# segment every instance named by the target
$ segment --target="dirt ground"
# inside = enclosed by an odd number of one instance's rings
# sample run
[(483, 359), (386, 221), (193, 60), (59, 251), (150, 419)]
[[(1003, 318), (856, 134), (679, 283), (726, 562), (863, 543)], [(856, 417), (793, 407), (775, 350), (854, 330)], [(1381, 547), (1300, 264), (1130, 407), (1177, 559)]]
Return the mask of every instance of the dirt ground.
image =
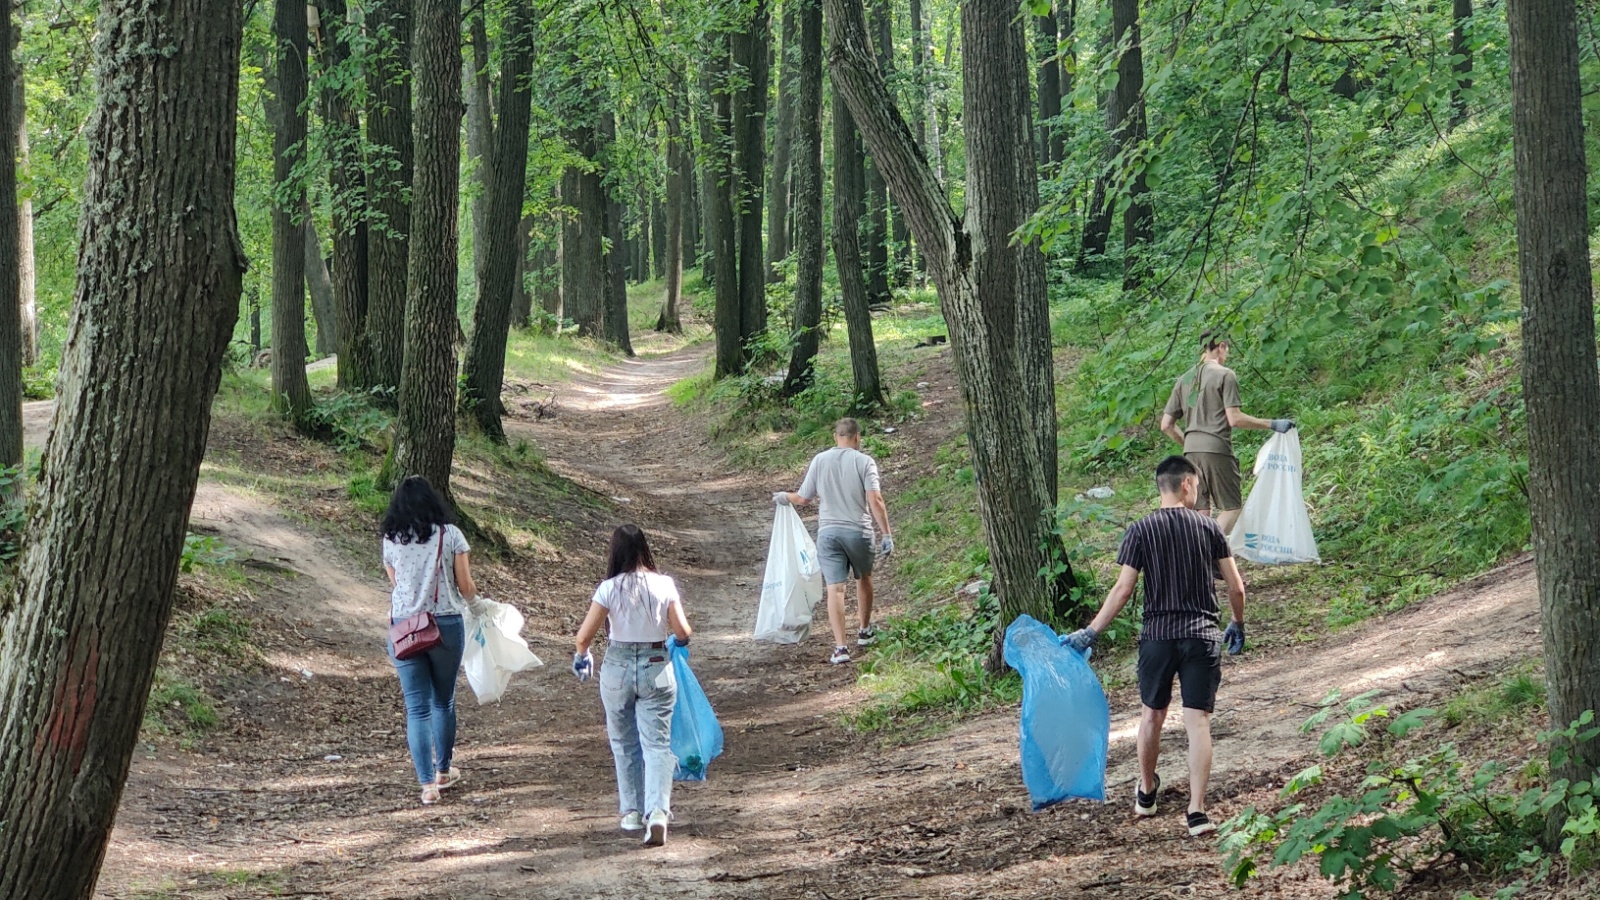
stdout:
[[(419, 807), (405, 746), (399, 690), (381, 644), (387, 596), (370, 537), (333, 535), (314, 513), (277, 508), (259, 495), (207, 477), (196, 500), (193, 525), (291, 574), (260, 589), (251, 610), (269, 669), (219, 685), (232, 711), (225, 728), (186, 751), (167, 743), (146, 745), (135, 760), (98, 893), (105, 898), (314, 896), (371, 900), (414, 898), (808, 897), (813, 898), (1052, 897), (1067, 894), (1135, 900), (1229, 894), (1213, 842), (1186, 837), (1181, 732), (1171, 717), (1161, 817), (1135, 821), (1130, 812), (1135, 696), (1114, 694), (1108, 805), (1073, 802), (1032, 814), (1018, 769), (1016, 710), (978, 716), (933, 739), (893, 748), (838, 728), (839, 715), (859, 699), (851, 667), (829, 667), (824, 625), (801, 647), (775, 647), (751, 642), (775, 486), (736, 474), (661, 392), (704, 366), (703, 350), (631, 362), (560, 389), (556, 416), (512, 420), (510, 433), (539, 447), (552, 469), (605, 496), (652, 535), (659, 563), (679, 580), (694, 625), (693, 664), (723, 723), (728, 745), (705, 782), (675, 788), (675, 825), (665, 848), (644, 848), (617, 828), (612, 767), (596, 684), (578, 684), (566, 670), (571, 636), (602, 566), (604, 520), (582, 524), (594, 542), (486, 572), (487, 593), (527, 610), (532, 644), (549, 665), (517, 678), (503, 703), (480, 708), (462, 682), (458, 764), (467, 778), (436, 807)], [(1523, 659), (1539, 640), (1533, 567), (1523, 559), (1444, 596), (1313, 643), (1228, 660), (1217, 713), (1212, 815), (1219, 820), (1271, 794), (1316, 751), (1297, 726), (1330, 688), (1386, 690), (1396, 706), (1418, 706), (1466, 681)], [(1251, 892), (1284, 897), (1332, 897), (1327, 885), (1299, 870), (1263, 879)]]

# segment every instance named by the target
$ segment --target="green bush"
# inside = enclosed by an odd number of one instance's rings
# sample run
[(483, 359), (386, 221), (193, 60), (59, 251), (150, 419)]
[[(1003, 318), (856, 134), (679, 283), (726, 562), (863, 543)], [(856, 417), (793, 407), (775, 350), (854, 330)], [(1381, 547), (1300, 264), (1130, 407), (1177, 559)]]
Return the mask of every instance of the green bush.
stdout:
[[(338, 391), (320, 398), (310, 415), (313, 424), (326, 430), (334, 447), (342, 452), (378, 451), (382, 449), (393, 422), (393, 416), (378, 403), (385, 396), (384, 389), (374, 389), (370, 392), (358, 393)], [(392, 394), (392, 388), (386, 392)]]
[(201, 567), (224, 566), (239, 559), (239, 552), (214, 536), (189, 533), (185, 538), (184, 545), (180, 560), (180, 572), (191, 573)]

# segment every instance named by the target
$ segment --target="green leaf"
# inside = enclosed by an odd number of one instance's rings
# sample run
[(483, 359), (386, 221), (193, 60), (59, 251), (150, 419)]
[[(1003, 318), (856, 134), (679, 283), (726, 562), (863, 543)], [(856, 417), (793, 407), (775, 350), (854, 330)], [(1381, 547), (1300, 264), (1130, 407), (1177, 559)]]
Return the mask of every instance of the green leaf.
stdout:
[(1412, 731), (1426, 723), (1427, 719), (1435, 715), (1435, 710), (1428, 708), (1419, 708), (1405, 713), (1390, 723), (1387, 730), (1389, 734), (1398, 737), (1404, 737)]

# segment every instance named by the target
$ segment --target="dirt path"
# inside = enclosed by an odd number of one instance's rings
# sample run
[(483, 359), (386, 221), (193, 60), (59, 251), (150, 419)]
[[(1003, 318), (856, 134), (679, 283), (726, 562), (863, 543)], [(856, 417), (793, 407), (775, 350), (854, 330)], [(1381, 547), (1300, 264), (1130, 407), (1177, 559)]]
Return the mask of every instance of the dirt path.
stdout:
[[(693, 661), (727, 732), (727, 749), (704, 784), (679, 785), (673, 797), (678, 820), (667, 848), (647, 851), (616, 829), (614, 784), (597, 687), (576, 684), (565, 670), (571, 631), (600, 572), (603, 539), (537, 574), (538, 606), (562, 611), (529, 623), (547, 667), (518, 679), (502, 705), (480, 708), (462, 686), (460, 764), (469, 778), (437, 808), (419, 808), (409, 778), (398, 692), (378, 634), (386, 602), (375, 564), (250, 492), (206, 482), (194, 507), (195, 525), (298, 575), (256, 599), (272, 673), (225, 687), (238, 711), (229, 731), (189, 753), (152, 749), (137, 756), (100, 892), (113, 898), (319, 896), (373, 900), (394, 898), (767, 897), (1052, 897), (1069, 888), (1115, 899), (1224, 895), (1219, 859), (1209, 843), (1183, 839), (1177, 814), (1134, 822), (1124, 801), (1132, 776), (1132, 695), (1115, 695), (1109, 805), (1069, 803), (1033, 816), (1017, 768), (1015, 711), (976, 717), (937, 739), (890, 749), (840, 731), (835, 721), (856, 695), (852, 670), (826, 665), (823, 635), (799, 647), (770, 647), (749, 641), (770, 522), (769, 487), (728, 471), (697, 425), (683, 422), (661, 392), (704, 366), (704, 352), (690, 352), (626, 363), (562, 389), (555, 418), (507, 424), (544, 452), (552, 469), (610, 497), (652, 535), (659, 563), (678, 578), (697, 629)], [(1297, 726), (1329, 688), (1384, 688), (1406, 707), (1426, 703), (1468, 676), (1505, 667), (1539, 642), (1532, 566), (1519, 562), (1449, 595), (1320, 641), (1229, 661), (1218, 711), (1214, 814), (1227, 817), (1253, 792), (1279, 785), (1315, 748)], [(1179, 782), (1181, 738), (1174, 736), (1162, 770)], [(1321, 883), (1307, 881), (1288, 896), (1328, 896)], [(1185, 791), (1174, 786), (1162, 802), (1180, 812)]]

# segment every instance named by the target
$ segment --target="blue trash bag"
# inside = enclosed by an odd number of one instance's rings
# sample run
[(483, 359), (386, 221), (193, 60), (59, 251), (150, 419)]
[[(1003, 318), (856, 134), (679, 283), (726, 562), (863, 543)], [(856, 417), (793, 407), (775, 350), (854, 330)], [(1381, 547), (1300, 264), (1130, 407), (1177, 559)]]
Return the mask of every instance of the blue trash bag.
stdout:
[(1035, 812), (1072, 797), (1104, 802), (1109, 736), (1109, 708), (1106, 696), (1085, 655), (1059, 645), (1057, 634), (1049, 627), (1027, 615), (1021, 615), (1006, 630), (1003, 649), (1005, 662), (1018, 671), (1023, 681), (1020, 738), (1021, 769)]
[(671, 725), (670, 747), (677, 760), (674, 781), (705, 781), (708, 764), (723, 752), (724, 736), (710, 703), (688, 663), (689, 649), (673, 640), (670, 654), (677, 690)]

